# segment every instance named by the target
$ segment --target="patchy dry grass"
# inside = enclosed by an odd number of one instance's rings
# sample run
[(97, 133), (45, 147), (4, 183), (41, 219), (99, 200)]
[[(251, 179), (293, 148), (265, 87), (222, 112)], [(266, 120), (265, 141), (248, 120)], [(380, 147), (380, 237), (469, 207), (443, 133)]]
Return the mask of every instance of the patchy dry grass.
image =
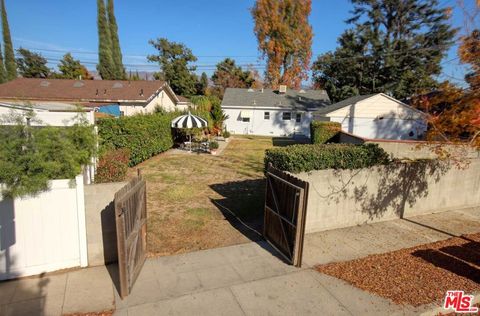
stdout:
[[(148, 234), (148, 248), (151, 255), (167, 255), (242, 243), (257, 238), (255, 234), (248, 233), (223, 207), (226, 207), (256, 229), (260, 229), (263, 221), (264, 186), (263, 163), (265, 149), (273, 147), (272, 138), (258, 137), (237, 137), (232, 139), (222, 155), (216, 156), (205, 154), (178, 153), (171, 151), (152, 158), (138, 166), (147, 180)], [(136, 171), (132, 169), (129, 173), (133, 176)]]

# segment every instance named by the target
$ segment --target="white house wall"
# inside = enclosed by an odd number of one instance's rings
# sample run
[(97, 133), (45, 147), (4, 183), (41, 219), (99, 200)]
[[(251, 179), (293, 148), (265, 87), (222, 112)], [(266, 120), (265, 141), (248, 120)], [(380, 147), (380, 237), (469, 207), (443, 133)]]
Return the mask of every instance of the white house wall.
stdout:
[(423, 135), (427, 127), (420, 113), (406, 106), (401, 103), (382, 95), (377, 95), (352, 105), (340, 109), (325, 115), (332, 121), (341, 123), (343, 131), (365, 138), (378, 139), (417, 139)]
[(87, 265), (87, 252), (85, 222), (84, 193), (82, 176), (77, 176), (75, 180), (57, 180), (51, 181), (51, 189), (34, 197), (19, 198), (14, 200), (0, 198), (0, 280), (32, 275), (67, 268)]
[(337, 110), (327, 114), (328, 117), (341, 117), (352, 116), (364, 118), (374, 118), (380, 116), (414, 117), (419, 119), (419, 112), (407, 107), (400, 102), (379, 94), (363, 100), (355, 104)]
[[(35, 111), (35, 116), (38, 121), (33, 120), (32, 125), (35, 126), (42, 126), (46, 125), (55, 126), (71, 126), (78, 122), (78, 112), (62, 112), (40, 111)], [(5, 107), (0, 107), (0, 117), (4, 115), (8, 115), (12, 113), (12, 111), (17, 114), (24, 114), (27, 112), (25, 110), (13, 109)], [(93, 110), (89, 112), (83, 112), (82, 114), (89, 124), (94, 125), (94, 115)]]
[(119, 108), (125, 116), (129, 116), (142, 113), (145, 114), (154, 112), (157, 106), (164, 109), (166, 111), (173, 111), (180, 110), (178, 111), (186, 110), (189, 106), (183, 105), (177, 106), (175, 101), (171, 98), (169, 94), (162, 90), (158, 95), (151, 100), (147, 105), (141, 104), (121, 104)]
[(426, 131), (425, 126), (421, 121), (410, 119), (412, 120), (407, 120), (395, 118), (384, 118), (383, 120), (368, 118), (353, 118), (353, 119), (341, 117), (330, 117), (331, 121), (342, 123), (342, 130), (349, 133), (365, 138), (374, 139), (388, 139), (397, 140), (418, 139)]
[[(229, 117), (224, 123), (228, 131), (234, 134), (247, 134), (265, 136), (287, 136), (295, 134), (301, 134), (307, 136), (311, 135), (309, 126), (312, 119), (312, 113), (308, 112), (301, 112), (302, 116), (302, 119), (300, 123), (296, 123), (296, 112), (294, 111), (274, 109), (253, 109), (227, 108), (223, 108), (225, 114)], [(249, 122), (243, 122), (240, 113), (243, 111), (251, 112), (252, 115)], [(291, 112), (291, 120), (285, 122), (282, 118), (283, 112)], [(270, 120), (264, 120), (264, 113), (269, 111), (270, 115)]]

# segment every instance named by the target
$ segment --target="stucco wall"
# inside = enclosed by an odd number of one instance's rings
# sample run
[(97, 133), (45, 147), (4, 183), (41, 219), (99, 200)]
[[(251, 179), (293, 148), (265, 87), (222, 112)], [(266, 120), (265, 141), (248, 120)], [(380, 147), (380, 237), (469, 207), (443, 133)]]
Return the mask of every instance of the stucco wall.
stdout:
[(158, 106), (162, 108), (167, 111), (184, 110), (188, 108), (187, 106), (177, 106), (174, 100), (170, 96), (170, 95), (163, 90), (147, 104), (120, 104), (120, 111), (124, 112), (124, 116), (128, 116), (143, 113), (150, 113), (154, 112), (156, 107)]
[(425, 131), (426, 130), (423, 121), (411, 119), (403, 119), (392, 117), (380, 119), (375, 118), (347, 117), (337, 117), (331, 116), (330, 121), (341, 123), (343, 131), (366, 138), (379, 139), (385, 139), (402, 140), (411, 139), (413, 140), (421, 138)]
[[(54, 126), (71, 126), (78, 122), (78, 112), (60, 112), (41, 111), (35, 110), (35, 119), (31, 123), (32, 126), (43, 126), (47, 125)], [(8, 116), (11, 112), (23, 115), (27, 113), (26, 111), (17, 109), (13, 109), (5, 107), (0, 107), (0, 118), (3, 116)], [(94, 125), (94, 111), (88, 112), (83, 112), (84, 117), (88, 122), (90, 124)], [(1, 124), (9, 124), (8, 122), (4, 122)]]
[(297, 174), (296, 176), (310, 183), (306, 223), (306, 233), (315, 232), (398, 218), (457, 209), (480, 206), (480, 159), (471, 159), (468, 167), (463, 169), (437, 162), (428, 162), (402, 163), (357, 170), (325, 170)]
[[(259, 109), (224, 108), (223, 107), (224, 112), (230, 117), (225, 122), (226, 129), (233, 134), (246, 134), (266, 136), (289, 136), (295, 134), (301, 134), (306, 136), (310, 136), (310, 123), (312, 119), (312, 112), (300, 112), (302, 116), (300, 124), (296, 122), (296, 112), (289, 110), (267, 109), (269, 108)], [(249, 111), (253, 114), (249, 122), (243, 122), (240, 116), (241, 111)], [(291, 112), (291, 120), (286, 121), (282, 119), (283, 112)], [(264, 117), (265, 112), (270, 112), (270, 117), (267, 121)]]
[(420, 113), (406, 106), (400, 102), (379, 94), (370, 98), (362, 100), (350, 106), (345, 107), (325, 115), (332, 121), (341, 123), (343, 131), (363, 137), (367, 138), (390, 139), (404, 140), (405, 139), (418, 139), (423, 135), (427, 127)]
[(114, 200), (114, 194), (123, 187), (127, 183), (121, 182), (116, 183), (96, 184), (85, 186), (85, 204), (86, 216), (87, 238), (89, 265), (94, 266), (117, 261), (117, 251), (116, 228), (113, 200)]

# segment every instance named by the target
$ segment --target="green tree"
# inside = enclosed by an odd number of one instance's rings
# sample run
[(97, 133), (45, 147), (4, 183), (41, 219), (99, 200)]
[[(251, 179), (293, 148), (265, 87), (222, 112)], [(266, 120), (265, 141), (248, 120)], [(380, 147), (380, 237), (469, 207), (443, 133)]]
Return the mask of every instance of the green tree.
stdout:
[(129, 73), (128, 80), (133, 81), (137, 81), (141, 80), (140, 76), (138, 72), (138, 69), (133, 75), (131, 70)]
[(61, 73), (57, 76), (60, 78), (67, 79), (79, 79), (88, 80), (93, 79), (84, 65), (81, 64), (79, 60), (74, 59), (70, 53), (66, 53), (58, 65), (59, 72)]
[(352, 0), (354, 7), (351, 18), (347, 22), (355, 26), (351, 29), (346, 31), (339, 38), (339, 46), (333, 53), (329, 53), (319, 56), (313, 67), (314, 79), (318, 86), (326, 88), (334, 101), (350, 94), (366, 94), (380, 92), (386, 92), (397, 98), (404, 98), (422, 89), (430, 89), (436, 87), (437, 83), (433, 77), (441, 73), (441, 61), (451, 45), (456, 32), (448, 23), (449, 14), (447, 9), (440, 8), (437, 0)]
[(311, 57), (311, 50), (313, 33), (308, 18), (311, 11), (311, 0), (257, 0), (254, 6), (251, 10), (255, 24), (254, 32), (257, 38), (259, 49), (267, 59), (267, 68), (265, 72), (266, 83), (270, 86), (275, 88), (280, 84), (284, 84), (294, 88), (299, 88), (301, 84), (302, 80), (306, 79)]
[(37, 194), (49, 188), (49, 180), (56, 179), (72, 179), (81, 172), (82, 166), (90, 163), (90, 159), (95, 155), (96, 141), (92, 126), (86, 125), (84, 118), (79, 117), (73, 126), (67, 127), (33, 127), (28, 124), (26, 118), (31, 121), (38, 121), (33, 112), (22, 114), (0, 115), (0, 138), (1, 143), (0, 150), (0, 183), (4, 184), (0, 190), (1, 194), (12, 198)]
[(222, 98), (226, 88), (250, 88), (255, 80), (251, 75), (251, 71), (243, 71), (241, 67), (236, 65), (234, 59), (227, 58), (216, 65), (216, 70), (212, 76), (212, 80), (214, 84), (214, 90), (215, 94)]
[(205, 95), (206, 92), (208, 87), (208, 83), (209, 83), (207, 74), (204, 72), (203, 71), (196, 85), (196, 94), (199, 95)]
[(213, 127), (216, 131), (217, 133), (222, 130), (224, 121), (229, 118), (229, 116), (225, 114), (221, 107), (221, 103), (219, 102), (212, 102), (211, 105), (211, 109), (210, 113), (213, 121)]
[(113, 0), (108, 0), (107, 5), (108, 21), (111, 38), (112, 48), (112, 57), (116, 72), (115, 79), (126, 79), (126, 74), (125, 69), (123, 65), (122, 59), (122, 55), (120, 45), (118, 33), (118, 28), (114, 12), (114, 7)]
[(18, 48), (17, 52), (19, 56), (16, 60), (17, 66), (21, 76), (25, 78), (47, 78), (51, 75), (51, 70), (47, 66), (47, 61), (42, 55), (23, 48)]
[(6, 1), (2, 0), (1, 4), (2, 16), (2, 25), (3, 35), (5, 54), (5, 65), (7, 80), (12, 80), (17, 78), (17, 71), (14, 52), (8, 21), (6, 9), (5, 2)]
[(1, 49), (1, 45), (0, 47), (0, 83), (3, 83), (7, 81), (7, 77), (6, 70), (4, 64), (3, 55)]
[(151, 62), (158, 62), (162, 70), (154, 75), (157, 80), (162, 80), (167, 81), (175, 93), (181, 95), (190, 96), (196, 94), (196, 86), (197, 78), (194, 72), (196, 67), (189, 64), (198, 60), (193, 54), (191, 50), (181, 43), (173, 42), (168, 41), (166, 38), (160, 38), (156, 40), (150, 40), (149, 43), (158, 51), (158, 55), (150, 55), (146, 58)]
[(111, 36), (109, 25), (106, 17), (106, 13), (104, 0), (97, 0), (98, 13), (97, 14), (97, 23), (99, 38), (99, 53), (97, 69), (101, 77), (106, 80), (111, 80), (116, 79), (116, 69), (113, 58)]

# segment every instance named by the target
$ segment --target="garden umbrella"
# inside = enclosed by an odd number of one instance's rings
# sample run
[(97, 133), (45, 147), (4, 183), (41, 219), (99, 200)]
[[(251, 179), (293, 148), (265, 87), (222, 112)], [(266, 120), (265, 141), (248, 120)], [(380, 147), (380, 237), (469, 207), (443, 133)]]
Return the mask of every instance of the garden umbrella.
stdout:
[[(197, 128), (204, 128), (208, 126), (208, 122), (204, 119), (195, 115), (192, 115), (189, 111), (188, 114), (180, 116), (172, 120), (171, 124), (172, 128), (184, 129)], [(190, 146), (190, 152), (191, 150), (191, 134), (189, 134)]]

